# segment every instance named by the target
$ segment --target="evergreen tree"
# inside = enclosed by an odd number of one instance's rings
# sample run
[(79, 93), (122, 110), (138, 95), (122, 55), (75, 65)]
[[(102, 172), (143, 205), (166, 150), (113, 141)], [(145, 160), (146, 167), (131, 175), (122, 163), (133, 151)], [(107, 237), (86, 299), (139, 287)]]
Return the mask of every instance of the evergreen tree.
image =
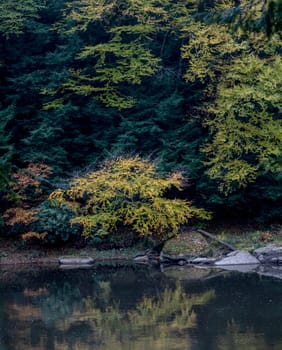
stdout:
[(6, 37), (23, 34), (25, 30), (28, 21), (37, 19), (39, 16), (39, 11), (44, 8), (45, 1), (33, 0), (18, 1), (14, 0), (0, 0), (0, 34)]

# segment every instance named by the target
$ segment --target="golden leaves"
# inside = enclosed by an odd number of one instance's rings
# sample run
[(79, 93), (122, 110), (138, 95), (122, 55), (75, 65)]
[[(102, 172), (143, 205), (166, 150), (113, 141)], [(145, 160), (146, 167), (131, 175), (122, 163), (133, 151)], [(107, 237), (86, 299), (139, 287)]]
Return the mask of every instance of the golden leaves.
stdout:
[(189, 36), (189, 42), (181, 48), (183, 58), (188, 60), (188, 68), (183, 77), (188, 81), (194, 81), (199, 80), (203, 82), (208, 79), (215, 79), (219, 73), (225, 70), (234, 56), (235, 56), (246, 46), (244, 42), (241, 43), (235, 40), (234, 36), (228, 30), (227, 26), (219, 24), (210, 24), (210, 25), (194, 22), (182, 30), (188, 38)]
[(220, 189), (227, 193), (238, 187), (244, 187), (255, 180), (261, 172), (270, 172), (277, 173), (282, 170), (280, 161), (282, 145), (282, 126), (281, 119), (277, 118), (282, 109), (281, 97), (282, 91), (282, 62), (280, 57), (273, 57), (269, 59), (263, 59), (253, 55), (246, 55), (236, 60), (218, 86), (217, 101), (208, 109), (214, 114), (214, 118), (206, 121), (206, 124), (210, 129), (213, 138), (203, 149), (207, 156), (208, 174), (213, 178), (221, 180)]
[(181, 190), (183, 178), (179, 172), (166, 177), (161, 177), (157, 172), (156, 166), (148, 161), (137, 156), (130, 158), (119, 158), (105, 162), (98, 171), (88, 173), (82, 177), (75, 178), (71, 183), (69, 190), (63, 191), (59, 189), (50, 195), (50, 199), (62, 201), (72, 205), (79, 205), (79, 216), (71, 220), (73, 224), (77, 223), (83, 225), (83, 234), (88, 237), (94, 234), (103, 235), (116, 232), (122, 227), (128, 226), (138, 235), (152, 235), (163, 236), (176, 234), (180, 225), (193, 217), (209, 217), (205, 211), (195, 208), (189, 203), (183, 200), (165, 198), (164, 193), (171, 187)]

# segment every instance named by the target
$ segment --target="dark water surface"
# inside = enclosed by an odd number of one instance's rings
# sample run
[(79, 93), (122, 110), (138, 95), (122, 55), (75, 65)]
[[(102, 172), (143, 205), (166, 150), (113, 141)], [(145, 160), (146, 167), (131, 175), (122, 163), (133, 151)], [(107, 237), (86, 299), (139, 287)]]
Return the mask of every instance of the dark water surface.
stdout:
[(23, 350), (103, 350), (246, 350), (259, 350), (282, 349), (282, 281), (260, 276), (253, 274), (227, 273), (189, 268), (181, 270), (167, 270), (162, 272), (157, 269), (140, 266), (125, 266), (101, 265), (87, 270), (67, 270), (35, 268), (28, 270), (0, 270), (0, 350), (16, 349)]

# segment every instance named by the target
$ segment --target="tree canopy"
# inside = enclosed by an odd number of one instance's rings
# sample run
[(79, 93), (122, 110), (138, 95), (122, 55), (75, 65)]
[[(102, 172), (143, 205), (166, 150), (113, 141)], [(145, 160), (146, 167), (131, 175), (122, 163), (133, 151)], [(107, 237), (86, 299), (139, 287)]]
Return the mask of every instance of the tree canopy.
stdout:
[(111, 234), (129, 228), (138, 235), (144, 236), (149, 235), (161, 238), (166, 238), (174, 235), (178, 232), (180, 225), (186, 223), (190, 218), (197, 217), (208, 219), (210, 214), (201, 209), (197, 209), (186, 201), (179, 199), (173, 199), (165, 198), (165, 194), (172, 187), (180, 191), (183, 180), (180, 173), (174, 173), (165, 178), (158, 175), (155, 166), (149, 162), (136, 158), (120, 158), (105, 163), (102, 168), (95, 172), (88, 173), (84, 176), (76, 178), (72, 181), (69, 189), (65, 191), (59, 189), (50, 194), (50, 199), (69, 204), (78, 215), (71, 222), (83, 225), (83, 234), (87, 237), (95, 235), (101, 236)]

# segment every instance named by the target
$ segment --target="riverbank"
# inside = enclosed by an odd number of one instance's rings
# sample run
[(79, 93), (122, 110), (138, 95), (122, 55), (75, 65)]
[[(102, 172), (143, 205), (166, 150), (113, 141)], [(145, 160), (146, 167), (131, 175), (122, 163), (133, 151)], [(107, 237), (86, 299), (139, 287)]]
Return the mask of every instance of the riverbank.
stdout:
[(15, 241), (4, 239), (0, 239), (0, 265), (22, 265), (35, 264), (40, 265), (53, 264), (57, 264), (60, 256), (92, 256), (96, 261), (113, 260), (132, 260), (137, 255), (142, 253), (142, 250), (135, 247), (120, 249), (115, 249), (100, 251), (92, 247), (86, 247), (78, 249), (67, 245), (64, 247), (57, 248), (53, 247), (52, 248), (35, 245), (24, 244), (20, 241)]
[[(133, 247), (127, 248), (104, 250), (98, 250), (91, 246), (86, 246), (82, 248), (76, 248), (70, 245), (66, 245), (62, 247), (48, 247), (17, 240), (0, 238), (0, 265), (4, 265), (57, 264), (60, 256), (88, 256), (93, 257), (96, 261), (123, 260), (133, 260), (136, 255), (142, 255), (146, 249), (141, 245)], [(270, 243), (277, 245), (282, 245), (282, 225), (273, 225), (267, 228), (248, 226), (225, 225), (210, 227), (207, 229), (218, 238), (232, 245), (237, 249), (242, 249), (250, 251), (264, 246)], [(163, 250), (165, 254), (173, 255), (210, 256), (218, 256), (224, 254), (224, 247), (220, 244), (212, 239), (204, 236), (195, 229), (186, 227), (181, 231), (179, 235), (166, 243)]]

